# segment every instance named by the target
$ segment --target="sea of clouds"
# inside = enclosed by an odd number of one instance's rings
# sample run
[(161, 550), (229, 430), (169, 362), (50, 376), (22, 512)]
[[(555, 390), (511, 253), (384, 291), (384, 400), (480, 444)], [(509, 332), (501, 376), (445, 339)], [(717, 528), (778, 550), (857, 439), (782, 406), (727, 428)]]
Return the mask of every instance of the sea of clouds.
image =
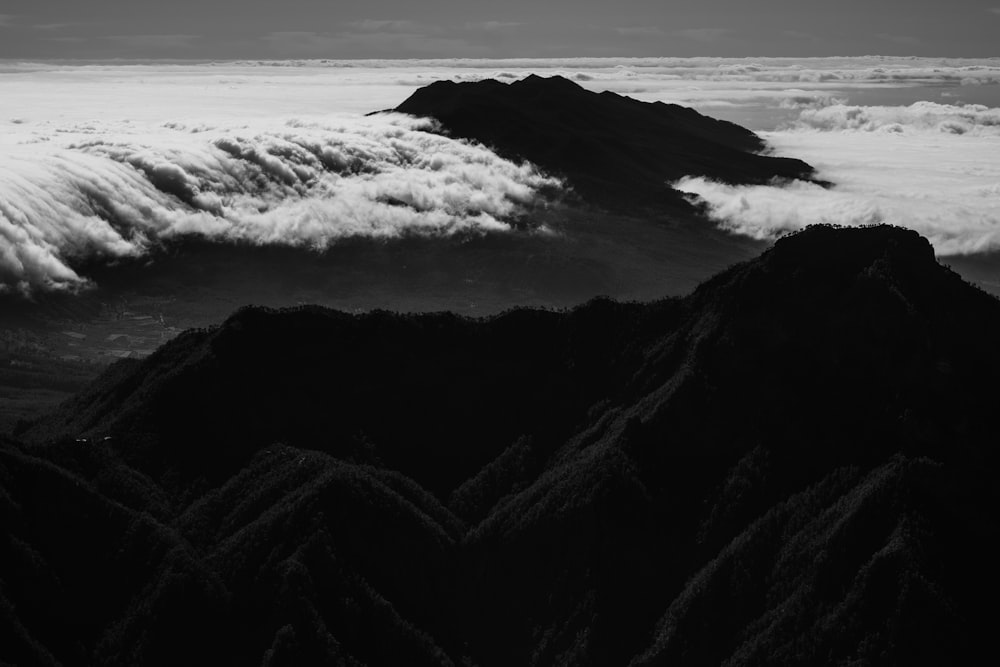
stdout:
[(800, 183), (740, 188), (688, 177), (675, 185), (704, 201), (718, 224), (736, 233), (767, 239), (816, 221), (854, 224), (884, 221), (911, 227), (928, 236), (941, 254), (980, 252), (1000, 246), (1000, 60), (873, 58), (805, 59), (632, 59), (349, 61), (105, 64), (0, 63), (0, 290), (76, 289), (89, 283), (79, 268), (85, 259), (141, 256), (169, 239), (192, 235), (214, 240), (324, 248), (346, 237), (392, 238), (409, 234), (510, 233), (512, 220), (544, 202), (561, 184), (527, 164), (512, 164), (483, 147), (437, 135), (431, 122), (394, 115), (364, 117), (364, 113), (396, 106), (417, 88), (434, 80), (517, 79), (531, 73), (563, 75), (592, 90), (609, 90), (641, 99), (687, 104), (760, 130), (776, 152), (810, 161), (832, 188)]
[(818, 168), (819, 176), (833, 184), (828, 188), (806, 182), (778, 183), (768, 186), (735, 187), (698, 178), (686, 178), (673, 185), (707, 203), (712, 218), (729, 231), (767, 240), (816, 222), (850, 225), (888, 223), (915, 229), (929, 239), (940, 255), (971, 254), (1000, 249), (1000, 109), (976, 105), (952, 105), (918, 101), (908, 106), (853, 106), (840, 103), (802, 110), (790, 128), (762, 133), (776, 153), (801, 158)]
[(506, 161), (484, 147), (435, 134), (432, 121), (387, 113), (379, 116), (216, 124), (94, 122), (64, 125), (21, 136), (20, 142), (6, 141), (0, 156), (0, 283), (22, 290), (79, 288), (88, 281), (72, 267), (80, 259), (139, 257), (165, 241), (183, 236), (230, 242), (300, 246), (321, 250), (349, 236), (382, 239), (413, 235), (435, 236), (510, 231), (510, 221), (546, 199), (540, 192), (554, 193), (561, 185), (529, 165)]

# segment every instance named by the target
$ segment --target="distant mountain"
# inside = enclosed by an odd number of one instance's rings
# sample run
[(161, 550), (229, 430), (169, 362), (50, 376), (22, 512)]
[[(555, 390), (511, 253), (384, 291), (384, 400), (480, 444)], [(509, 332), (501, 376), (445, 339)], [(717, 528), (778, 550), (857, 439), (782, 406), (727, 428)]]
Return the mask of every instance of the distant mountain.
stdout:
[(704, 176), (733, 184), (762, 184), (776, 179), (813, 179), (813, 167), (797, 159), (770, 157), (758, 154), (767, 147), (756, 134), (735, 124), (707, 117), (687, 107), (659, 102), (647, 103), (608, 92), (594, 93), (561, 76), (545, 78), (534, 75), (508, 84), (493, 80), (466, 82), (439, 81), (419, 89), (394, 111), (437, 119), (450, 135), (482, 142), (508, 158), (528, 160), (550, 173), (562, 176), (589, 202), (618, 210), (654, 206), (688, 208), (684, 198), (667, 184), (686, 176)]
[(288, 310), (243, 309), (218, 327), (185, 333), (142, 362), (123, 361), (59, 411), (0, 445), (0, 633), (0, 660), (21, 664), (99, 664), (654, 665), (971, 664), (990, 652), (1000, 582), (990, 546), (999, 534), (995, 405), (1000, 404), (1000, 304), (936, 262), (930, 244), (914, 232), (888, 227), (849, 229), (813, 227), (718, 275), (686, 298), (639, 304), (598, 299), (571, 311), (514, 310), (488, 319), (378, 312), (355, 316), (313, 307)]

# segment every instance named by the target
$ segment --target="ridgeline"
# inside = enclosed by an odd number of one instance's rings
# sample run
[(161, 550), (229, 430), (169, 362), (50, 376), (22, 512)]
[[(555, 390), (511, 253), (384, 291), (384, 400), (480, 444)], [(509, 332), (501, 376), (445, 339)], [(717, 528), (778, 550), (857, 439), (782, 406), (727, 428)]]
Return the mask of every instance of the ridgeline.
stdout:
[(800, 160), (762, 155), (767, 145), (756, 134), (736, 124), (707, 117), (690, 108), (661, 102), (647, 103), (610, 92), (594, 93), (559, 75), (547, 78), (532, 76), (507, 84), (491, 79), (474, 82), (439, 81), (419, 89), (393, 111), (433, 118), (452, 136), (478, 141), (511, 159), (528, 160), (549, 173), (564, 178), (586, 202), (616, 211), (688, 211), (692, 209), (685, 196), (668, 185), (686, 176), (703, 176), (731, 184), (765, 184), (777, 179), (814, 180), (814, 168)]
[(990, 547), (998, 534), (996, 406), (1000, 400), (1000, 304), (936, 262), (930, 244), (914, 232), (884, 226), (859, 229), (809, 228), (713, 278), (686, 297), (638, 304), (597, 299), (570, 311), (518, 309), (480, 320), (446, 314), (344, 313), (313, 307), (279, 310), (244, 308), (217, 327), (186, 332), (143, 361), (121, 361), (53, 415), (22, 427), (0, 445), (0, 635), (0, 660), (17, 664), (655, 665), (970, 664), (990, 654), (999, 579)]

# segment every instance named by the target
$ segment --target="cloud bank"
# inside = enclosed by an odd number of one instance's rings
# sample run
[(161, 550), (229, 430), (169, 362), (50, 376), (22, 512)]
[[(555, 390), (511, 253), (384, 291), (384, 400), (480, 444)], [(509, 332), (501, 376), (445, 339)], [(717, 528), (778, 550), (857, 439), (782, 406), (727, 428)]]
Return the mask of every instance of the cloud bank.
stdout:
[[(793, 97), (848, 97), (850, 93), (936, 87), (979, 103), (1000, 95), (1000, 59), (974, 59), (862, 57), (854, 58), (564, 58), (368, 60), (303, 59), (173, 64), (98, 64), (83, 67), (66, 64), (0, 62), (0, 75), (15, 74), (2, 80), (8, 105), (13, 105), (24, 95), (33, 108), (40, 94), (61, 96), (68, 89), (76, 102), (65, 110), (77, 117), (85, 113), (107, 114), (108, 100), (142, 81), (142, 94), (156, 102), (148, 109), (176, 109), (183, 114), (224, 112), (233, 115), (280, 112), (299, 115), (313, 112), (363, 112), (395, 106), (418, 86), (437, 79), (470, 80), (501, 77), (520, 78), (530, 74), (576, 76), (589, 90), (618, 92), (644, 100), (689, 104), (705, 109), (734, 105), (771, 104)], [(274, 36), (304, 46), (328, 39), (317, 33), (303, 32)], [(124, 102), (132, 113), (148, 113), (129, 100)], [(660, 31), (646, 26), (619, 28), (625, 31)], [(368, 29), (385, 28), (382, 22), (368, 22)], [(384, 33), (395, 40), (403, 33)], [(0, 121), (5, 102), (0, 99)]]
[(506, 161), (484, 147), (433, 134), (433, 122), (394, 114), (363, 119), (260, 121), (239, 126), (169, 123), (154, 126), (125, 122), (86, 123), (33, 131), (31, 123), (15, 123), (0, 149), (0, 283), (10, 290), (75, 289), (88, 283), (74, 268), (82, 259), (138, 257), (173, 237), (194, 236), (217, 241), (283, 245), (322, 249), (346, 237), (392, 238), (410, 235), (445, 235), (510, 231), (512, 219), (547, 201), (543, 193), (555, 193), (561, 185), (530, 166)]
[(903, 133), (916, 131), (921, 132), (961, 134), (980, 136), (1000, 136), (1000, 108), (992, 108), (982, 105), (950, 105), (920, 100), (908, 106), (854, 106), (838, 103), (817, 106), (803, 110), (795, 123), (796, 127), (828, 131), (853, 131)]
[(1000, 109), (975, 105), (957, 106), (920, 102), (904, 107), (864, 107), (833, 104), (825, 108), (804, 108), (791, 129), (763, 134), (777, 153), (802, 158), (817, 167), (821, 177), (835, 184), (830, 190), (805, 182), (749, 187), (734, 187), (697, 178), (684, 178), (674, 186), (705, 202), (713, 219), (727, 230), (765, 240), (819, 222), (853, 225), (885, 222), (911, 228), (928, 237), (940, 255), (968, 254), (1000, 249)]
[[(507, 163), (487, 151), (427, 133), (427, 126), (403, 118), (358, 120), (360, 113), (394, 107), (418, 87), (436, 80), (518, 79), (531, 73), (564, 75), (595, 91), (609, 90), (644, 100), (682, 103), (761, 131), (780, 154), (806, 159), (837, 187), (817, 193), (809, 186), (731, 189), (689, 179), (680, 186), (708, 201), (720, 223), (738, 232), (767, 238), (819, 219), (845, 223), (883, 219), (919, 229), (933, 239), (940, 253), (969, 252), (995, 247), (998, 170), (997, 120), (999, 103), (1000, 59), (864, 58), (614, 58), (364, 61), (309, 60), (202, 63), (0, 63), (0, 283), (8, 289), (72, 289), (88, 283), (77, 271), (81, 258), (139, 256), (164, 240), (188, 233), (222, 240), (324, 247), (346, 236), (386, 237), (409, 233), (442, 234), (500, 229), (555, 184), (528, 166)], [(939, 104), (961, 100), (980, 104)]]

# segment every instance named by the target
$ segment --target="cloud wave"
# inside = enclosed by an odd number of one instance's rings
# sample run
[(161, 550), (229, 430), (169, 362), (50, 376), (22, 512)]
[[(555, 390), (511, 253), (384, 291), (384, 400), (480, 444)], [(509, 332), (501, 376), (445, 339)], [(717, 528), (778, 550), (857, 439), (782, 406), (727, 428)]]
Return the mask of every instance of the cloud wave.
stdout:
[(89, 283), (75, 268), (82, 259), (137, 257), (174, 237), (195, 236), (217, 241), (283, 245), (322, 249), (346, 237), (392, 238), (410, 235), (445, 235), (510, 231), (512, 220), (537, 205), (545, 205), (562, 185), (531, 166), (504, 160), (484, 147), (435, 134), (432, 121), (390, 114), (365, 119), (261, 121), (240, 127), (189, 125), (175, 122), (152, 126), (129, 123), (92, 123), (30, 131), (4, 146), (0, 156), (0, 290), (77, 289)]
[(842, 130), (858, 130), (872, 132), (934, 131), (955, 134), (967, 134), (1000, 136), (1000, 108), (992, 108), (981, 105), (951, 105), (925, 101), (919, 101), (907, 106), (853, 106), (840, 103), (813, 106), (802, 111), (794, 125), (803, 128), (829, 131)]
[(737, 188), (699, 178), (684, 178), (674, 186), (705, 203), (711, 217), (727, 230), (760, 239), (771, 239), (815, 222), (855, 225), (885, 222), (911, 228), (928, 237), (940, 255), (970, 254), (1000, 249), (1000, 109), (976, 105), (958, 106), (921, 102), (903, 107), (864, 107), (835, 104), (822, 108), (804, 108), (791, 130), (762, 133), (778, 154), (796, 156), (816, 166), (821, 177), (835, 184), (829, 189), (803, 182)]

